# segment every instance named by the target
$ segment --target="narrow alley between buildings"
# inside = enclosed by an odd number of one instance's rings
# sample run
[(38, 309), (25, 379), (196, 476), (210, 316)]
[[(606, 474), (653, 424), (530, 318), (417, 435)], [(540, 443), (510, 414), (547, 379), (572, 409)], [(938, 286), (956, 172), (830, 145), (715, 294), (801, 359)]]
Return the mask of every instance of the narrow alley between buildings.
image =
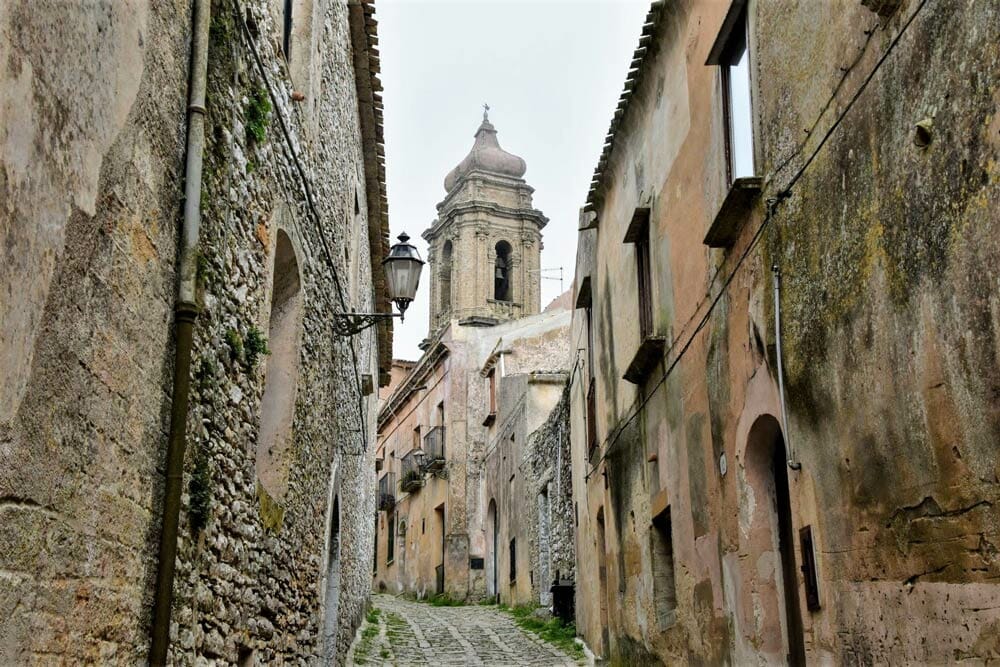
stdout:
[(372, 609), (356, 637), (347, 658), (347, 666), (372, 664), (413, 665), (540, 665), (548, 666), (586, 664), (581, 655), (572, 657), (533, 633), (520, 628), (515, 616), (492, 605), (442, 606), (381, 594), (373, 596)]
[(0, 665), (257, 666), (424, 665), (998, 665), (1000, 650), (1000, 5), (999, 0), (377, 0), (304, 0), (0, 0)]

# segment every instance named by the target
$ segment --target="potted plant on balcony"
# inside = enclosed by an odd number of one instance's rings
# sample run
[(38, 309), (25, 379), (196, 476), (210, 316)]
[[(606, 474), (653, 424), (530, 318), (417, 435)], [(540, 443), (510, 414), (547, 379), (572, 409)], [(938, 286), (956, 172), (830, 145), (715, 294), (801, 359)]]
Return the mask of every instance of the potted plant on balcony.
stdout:
[(423, 478), (419, 469), (411, 469), (403, 473), (401, 480), (401, 488), (405, 491), (413, 491), (423, 486)]

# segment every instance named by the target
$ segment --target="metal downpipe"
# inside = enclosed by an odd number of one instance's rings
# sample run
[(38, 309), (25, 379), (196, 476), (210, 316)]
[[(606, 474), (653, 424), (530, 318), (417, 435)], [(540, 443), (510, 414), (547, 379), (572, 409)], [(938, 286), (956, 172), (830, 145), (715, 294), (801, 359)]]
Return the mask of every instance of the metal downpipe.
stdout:
[(783, 358), (781, 342), (781, 308), (780, 304), (781, 274), (779, 267), (776, 263), (772, 266), (774, 291), (775, 326), (776, 349), (780, 404), (783, 434), (787, 456), (787, 466), (793, 470), (798, 470), (802, 467), (795, 457), (789, 435), (783, 374)]
[(175, 305), (175, 356), (170, 426), (167, 449), (161, 536), (160, 540), (149, 659), (151, 665), (166, 665), (170, 627), (179, 520), (190, 384), (190, 375), (193, 329), (199, 311), (195, 298), (199, 234), (201, 213), (200, 209), (205, 123), (205, 107), (210, 19), (210, 0), (194, 0), (187, 143), (186, 150), (184, 217), (180, 237), (177, 299)]

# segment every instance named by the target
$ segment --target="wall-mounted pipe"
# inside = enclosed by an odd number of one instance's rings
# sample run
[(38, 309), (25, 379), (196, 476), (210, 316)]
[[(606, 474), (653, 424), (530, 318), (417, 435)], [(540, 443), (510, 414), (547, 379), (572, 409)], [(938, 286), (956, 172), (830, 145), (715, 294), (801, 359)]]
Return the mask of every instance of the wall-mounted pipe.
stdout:
[(190, 366), (194, 323), (199, 312), (195, 296), (197, 273), (205, 118), (205, 107), (210, 19), (210, 0), (194, 0), (190, 81), (185, 176), (185, 206), (180, 238), (177, 299), (175, 305), (175, 356), (170, 428), (167, 447), (164, 496), (149, 661), (153, 665), (164, 665), (167, 658), (176, 556), (190, 383)]
[(773, 273), (776, 347), (778, 382), (783, 435), (786, 451), (787, 464), (790, 469), (799, 470), (802, 466), (796, 459), (793, 453), (788, 424), (783, 374), (783, 359), (781, 341), (781, 307), (780, 303), (781, 275), (779, 267), (776, 263), (772, 268)]

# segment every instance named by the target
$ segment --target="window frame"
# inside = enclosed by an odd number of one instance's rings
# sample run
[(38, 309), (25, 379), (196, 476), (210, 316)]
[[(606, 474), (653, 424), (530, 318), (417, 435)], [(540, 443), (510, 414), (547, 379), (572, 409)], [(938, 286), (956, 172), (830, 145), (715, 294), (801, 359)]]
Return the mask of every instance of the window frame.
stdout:
[(496, 370), (495, 367), (490, 369), (487, 376), (489, 396), (489, 415), (494, 416), (497, 414), (497, 395)]
[(623, 242), (634, 246), (636, 269), (637, 312), (639, 327), (639, 336), (640, 344), (655, 335), (654, 304), (651, 254), (650, 249), (651, 205), (637, 206), (627, 229)]
[[(733, 0), (706, 61), (706, 65), (719, 66), (722, 91), (722, 112), (724, 128), (724, 147), (726, 166), (726, 182), (731, 186), (740, 178), (754, 177), (757, 173), (756, 138), (754, 124), (753, 83), (752, 78), (748, 0)], [(733, 77), (732, 70), (739, 61), (741, 55), (746, 58), (748, 107), (750, 140), (750, 151), (751, 175), (736, 176), (736, 144), (732, 88)]]
[(651, 268), (648, 227), (645, 235), (634, 244), (636, 255), (637, 289), (640, 339), (644, 340), (652, 336), (654, 331), (653, 320), (653, 306)]

